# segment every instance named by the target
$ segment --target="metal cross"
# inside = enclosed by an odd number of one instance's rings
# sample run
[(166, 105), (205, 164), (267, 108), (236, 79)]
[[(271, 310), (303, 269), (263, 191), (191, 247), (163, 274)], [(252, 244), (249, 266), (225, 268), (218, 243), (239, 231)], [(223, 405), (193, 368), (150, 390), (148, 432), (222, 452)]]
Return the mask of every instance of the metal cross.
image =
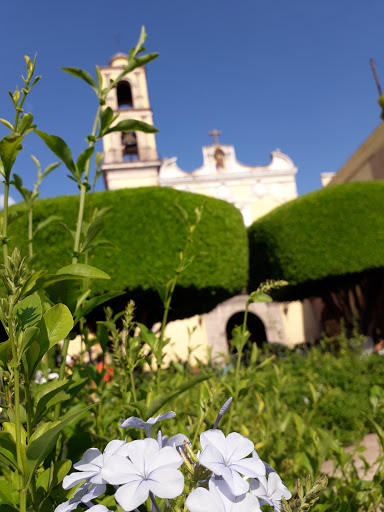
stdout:
[(217, 145), (219, 144), (218, 137), (218, 136), (222, 134), (223, 133), (217, 130), (213, 130), (209, 132), (210, 137), (211, 136), (213, 136), (214, 140), (214, 144)]

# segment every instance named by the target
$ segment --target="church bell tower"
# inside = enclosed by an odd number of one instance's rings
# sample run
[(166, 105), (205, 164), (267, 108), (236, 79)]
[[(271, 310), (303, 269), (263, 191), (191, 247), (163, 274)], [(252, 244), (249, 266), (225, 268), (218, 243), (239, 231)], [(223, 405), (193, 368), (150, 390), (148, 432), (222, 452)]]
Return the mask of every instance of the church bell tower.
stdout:
[[(141, 132), (132, 132), (126, 133), (114, 132), (106, 135), (103, 139), (104, 158), (102, 168), (106, 190), (158, 185), (158, 175), (161, 162), (158, 157), (156, 145), (155, 135)], [(118, 122), (125, 119), (136, 119), (153, 125), (153, 117), (149, 102), (145, 68), (141, 67), (135, 69), (120, 80), (116, 87), (111, 90), (107, 98), (107, 104), (115, 114), (119, 114)], [(108, 66), (100, 67), (105, 88), (111, 80), (115, 79), (127, 63), (129, 57), (121, 52), (112, 57)]]

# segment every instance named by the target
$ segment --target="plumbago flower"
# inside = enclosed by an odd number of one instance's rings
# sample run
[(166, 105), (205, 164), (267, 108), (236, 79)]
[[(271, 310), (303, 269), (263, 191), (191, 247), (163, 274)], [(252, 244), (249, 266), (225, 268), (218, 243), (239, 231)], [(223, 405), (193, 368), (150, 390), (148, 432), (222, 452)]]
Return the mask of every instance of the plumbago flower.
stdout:
[(161, 414), (155, 417), (151, 417), (145, 422), (141, 419), (137, 417), (131, 417), (125, 420), (121, 420), (120, 428), (137, 428), (145, 430), (147, 437), (151, 439), (150, 429), (157, 423), (162, 420), (174, 418), (176, 416), (176, 412), (170, 411), (163, 414)]
[(115, 501), (126, 511), (132, 511), (146, 501), (149, 495), (153, 501), (153, 496), (170, 499), (179, 496), (184, 490), (184, 476), (178, 469), (183, 462), (183, 458), (177, 453), (176, 449), (169, 446), (160, 449), (157, 440), (148, 438), (134, 441), (128, 444), (128, 459), (119, 455), (113, 455), (104, 464), (101, 475), (109, 483), (115, 485), (121, 485), (115, 495)]
[(200, 443), (203, 450), (199, 458), (199, 463), (211, 471), (214, 475), (221, 476), (234, 496), (241, 496), (249, 490), (249, 482), (240, 476), (256, 478), (265, 476), (266, 470), (262, 461), (257, 457), (248, 457), (254, 450), (254, 443), (244, 436), (236, 432), (230, 433), (226, 438), (222, 431), (212, 429), (201, 434), (200, 439)]
[(74, 468), (79, 471), (65, 477), (63, 481), (63, 489), (69, 489), (79, 484), (85, 479), (87, 483), (96, 484), (89, 492), (92, 494), (92, 498), (87, 499), (87, 495), (81, 499), (83, 502), (90, 501), (90, 499), (97, 497), (104, 493), (106, 489), (106, 482), (101, 475), (101, 471), (108, 458), (115, 454), (126, 455), (128, 444), (124, 441), (116, 440), (112, 440), (106, 447), (103, 454), (96, 448), (89, 448), (84, 454), (82, 459), (74, 465)]
[(261, 511), (260, 505), (258, 499), (253, 495), (248, 492), (238, 496), (233, 496), (226, 482), (220, 477), (214, 477), (209, 480), (209, 490), (202, 488), (197, 488), (191, 492), (186, 501), (186, 506), (190, 512), (256, 512)]
[(273, 506), (275, 512), (281, 512), (281, 501), (283, 497), (288, 500), (293, 496), (273, 468), (266, 463), (264, 463), (268, 476), (268, 481), (266, 477), (259, 478), (258, 480), (252, 479), (250, 481), (250, 493), (260, 499), (261, 505), (268, 504)]
[[(236, 432), (230, 433), (227, 437), (216, 427), (231, 403), (231, 398), (221, 408), (213, 428), (201, 434), (200, 439), (202, 453), (195, 456), (187, 437), (182, 434), (176, 434), (169, 439), (158, 430), (156, 439), (151, 438), (151, 428), (161, 420), (175, 418), (175, 413), (170, 411), (144, 421), (136, 416), (122, 421), (121, 428), (137, 428), (145, 430), (148, 438), (127, 442), (119, 440), (110, 441), (103, 453), (94, 448), (88, 449), (81, 460), (74, 465), (75, 472), (63, 479), (63, 489), (70, 489), (78, 485), (72, 498), (57, 507), (54, 512), (70, 512), (76, 510), (79, 505), (85, 505), (90, 512), (111, 512), (103, 504), (95, 504), (91, 501), (105, 493), (107, 484), (115, 486), (115, 501), (127, 512), (135, 510), (150, 498), (152, 502), (152, 510), (161, 511), (156, 498), (169, 500), (180, 497), (178, 501), (170, 506), (179, 509), (184, 503), (190, 512), (261, 512), (260, 504), (273, 506), (275, 512), (281, 512), (281, 498), (291, 498), (290, 492), (273, 469), (261, 460), (254, 449), (253, 442)], [(186, 488), (195, 489), (187, 496), (183, 495), (184, 487), (184, 475), (179, 469), (183, 463), (188, 479)]]
[[(67, 501), (61, 504), (56, 507), (55, 512), (70, 512), (77, 509), (78, 505), (82, 503), (92, 508), (92, 504), (91, 500), (99, 496), (105, 492), (105, 485), (96, 485), (86, 482), (79, 486), (76, 490), (73, 497)], [(105, 512), (102, 508), (99, 512)]]

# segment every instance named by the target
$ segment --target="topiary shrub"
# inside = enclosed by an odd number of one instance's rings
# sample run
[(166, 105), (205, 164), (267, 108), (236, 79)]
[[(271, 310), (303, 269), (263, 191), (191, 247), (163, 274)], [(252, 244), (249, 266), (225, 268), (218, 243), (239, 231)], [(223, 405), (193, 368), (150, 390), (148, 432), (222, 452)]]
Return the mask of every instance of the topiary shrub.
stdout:
[[(154, 282), (165, 283), (172, 277), (178, 262), (179, 252), (184, 248), (186, 237), (186, 227), (176, 206), (180, 205), (188, 214), (191, 221), (195, 220), (194, 209), (204, 204), (203, 217), (195, 232), (193, 248), (194, 260), (180, 277), (172, 305), (172, 318), (181, 317), (208, 311), (223, 300), (237, 293), (246, 285), (248, 276), (248, 250), (247, 235), (240, 212), (227, 202), (203, 196), (160, 187), (147, 187), (135, 189), (126, 189), (89, 194), (86, 210), (88, 214), (93, 208), (111, 208), (105, 216), (104, 225), (101, 237), (113, 245), (98, 248), (88, 263), (106, 271), (111, 277), (110, 281), (97, 281), (92, 284), (93, 290), (98, 293), (113, 290), (126, 290), (126, 295), (114, 300), (114, 309), (123, 308), (128, 299), (135, 300), (139, 309), (145, 311), (151, 321), (160, 318), (162, 308)], [(44, 255), (44, 265), (51, 273), (71, 262), (73, 242), (68, 233), (61, 226), (52, 224), (37, 233), (34, 243), (36, 256), (34, 264), (36, 269), (41, 268)], [(51, 215), (59, 215), (72, 230), (75, 225), (79, 200), (78, 196), (65, 196), (37, 201), (34, 216), (36, 224)], [(17, 245), (27, 255), (27, 220), (25, 215), (11, 225), (12, 244)]]
[[(377, 315), (372, 309), (374, 304), (383, 301), (382, 285), (384, 274), (384, 183), (379, 181), (355, 182), (332, 186), (310, 193), (277, 208), (251, 225), (248, 231), (250, 251), (250, 281), (252, 289), (266, 279), (285, 279), (291, 284), (282, 289), (274, 296), (281, 299), (292, 300), (313, 296), (322, 296), (337, 318), (345, 317), (350, 324), (358, 309), (363, 333), (367, 331)], [(333, 300), (330, 296), (331, 291), (338, 293), (338, 300)]]

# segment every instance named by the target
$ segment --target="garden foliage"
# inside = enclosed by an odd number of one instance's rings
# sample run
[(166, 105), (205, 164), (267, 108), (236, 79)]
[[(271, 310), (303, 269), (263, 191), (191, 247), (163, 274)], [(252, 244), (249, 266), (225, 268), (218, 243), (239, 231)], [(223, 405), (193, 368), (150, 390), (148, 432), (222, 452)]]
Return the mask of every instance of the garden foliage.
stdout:
[(384, 234), (382, 228), (384, 221), (384, 212), (382, 206), (384, 199), (384, 184), (378, 180), (369, 182), (354, 182), (332, 186), (304, 195), (277, 208), (251, 225), (249, 229), (250, 255), (250, 282), (252, 288), (267, 279), (285, 279), (292, 285), (283, 289), (284, 294), (294, 298), (302, 298), (309, 295), (316, 295), (316, 291), (323, 290), (334, 279), (371, 270), (384, 268)]
[(377, 341), (384, 337), (383, 307), (384, 259), (384, 236), (382, 228), (384, 220), (383, 204), (384, 196), (384, 184), (379, 181), (366, 182), (354, 182), (327, 187), (298, 198), (277, 208), (251, 225), (249, 230), (250, 264), (250, 286), (253, 287), (267, 278), (288, 280), (290, 284), (274, 294), (274, 298), (282, 300), (293, 300), (311, 297), (321, 297), (325, 306), (323, 313), (323, 330), (327, 330), (327, 318), (345, 325), (348, 335), (352, 335), (357, 326), (360, 333), (370, 336)]
[[(175, 298), (172, 313), (173, 317), (187, 316), (208, 310), (225, 299), (239, 292), (248, 282), (248, 245), (246, 232), (240, 212), (229, 203), (215, 199), (161, 187), (148, 187), (139, 189), (128, 189), (95, 193), (89, 196), (86, 205), (87, 212), (104, 210), (105, 214), (100, 222), (103, 231), (89, 243), (92, 252), (88, 255), (88, 263), (102, 269), (108, 269), (111, 280), (94, 282), (91, 288), (98, 293), (114, 290), (124, 290), (128, 293), (115, 300), (114, 309), (123, 309), (129, 299), (135, 300), (137, 307), (146, 312), (155, 322), (163, 310), (158, 296), (157, 288), (169, 280), (178, 264), (179, 254), (185, 243), (185, 213), (193, 218), (195, 208), (203, 207), (203, 214), (195, 233), (189, 257), (194, 260), (180, 276), (175, 292)], [(35, 267), (54, 272), (71, 259), (73, 242), (70, 235), (56, 222), (40, 231), (34, 239)], [(37, 224), (48, 218), (62, 218), (69, 225), (75, 224), (79, 201), (76, 195), (36, 201), (34, 208), (34, 217)], [(12, 245), (20, 247), (23, 252), (27, 250), (26, 230), (28, 219), (24, 216), (13, 223), (12, 230)], [(42, 258), (48, 245), (50, 249), (49, 260)], [(100, 245), (94, 247), (96, 239)]]

